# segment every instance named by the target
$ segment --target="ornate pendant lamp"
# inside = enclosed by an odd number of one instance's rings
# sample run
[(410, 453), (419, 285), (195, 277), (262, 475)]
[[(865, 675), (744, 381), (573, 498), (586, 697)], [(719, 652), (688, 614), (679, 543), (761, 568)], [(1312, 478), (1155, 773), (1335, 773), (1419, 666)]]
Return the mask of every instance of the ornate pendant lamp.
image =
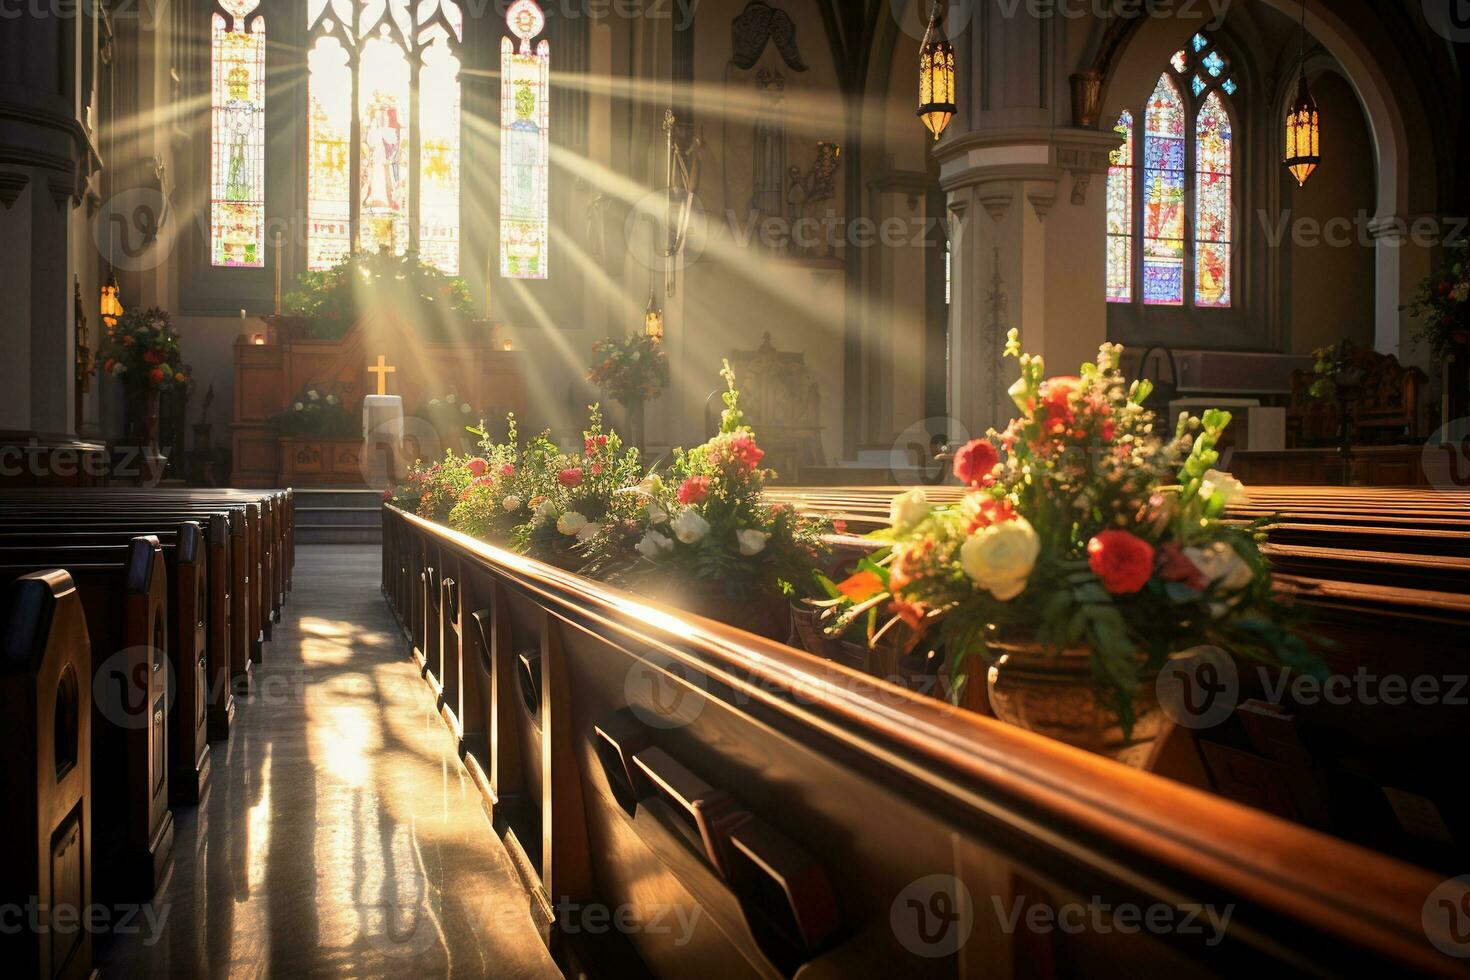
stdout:
[(101, 287), (100, 296), (100, 316), (110, 331), (124, 311), (120, 302), (120, 292), (115, 273), (109, 275), (107, 282)]
[(1286, 116), (1284, 164), (1300, 186), (1304, 186), (1307, 180), (1321, 162), (1319, 116), (1317, 104), (1311, 94), (1305, 70), (1305, 0), (1302, 1), (1301, 64), (1297, 95)]
[(657, 304), (655, 291), (651, 289), (648, 304), (645, 315), (645, 334), (656, 342), (661, 342), (664, 336), (664, 313)]
[(957, 111), (955, 101), (955, 49), (944, 33), (939, 0), (935, 0), (927, 30), (920, 51), (919, 82), (919, 105), (916, 113), (937, 142)]

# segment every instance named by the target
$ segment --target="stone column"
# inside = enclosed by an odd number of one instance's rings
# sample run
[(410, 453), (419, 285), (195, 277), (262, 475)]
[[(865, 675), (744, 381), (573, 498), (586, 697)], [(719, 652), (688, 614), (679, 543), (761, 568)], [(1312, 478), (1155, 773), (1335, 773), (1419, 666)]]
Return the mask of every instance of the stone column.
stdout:
[(6, 243), (5, 261), (0, 263), (0, 340), (6, 353), (0, 360), (0, 386), (7, 394), (0, 401), (0, 428), (55, 435), (73, 433), (74, 344), (71, 239), (75, 232), (74, 210), (80, 202), (93, 157), (90, 141), (78, 117), (78, 60), (92, 54), (79, 48), (81, 16), (75, 9), (53, 8), (6, 19), (0, 34), (0, 240)]
[(1120, 141), (1114, 132), (1098, 132), (1095, 117), (1077, 127), (1067, 83), (1068, 67), (1057, 53), (1071, 22), (1019, 7), (1008, 15), (992, 5), (982, 5), (975, 23), (955, 39), (962, 74), (960, 111), (936, 149), (951, 220), (953, 277), (950, 317), (950, 412), (955, 438), (982, 434), (988, 426), (1003, 426), (1014, 412), (1005, 393), (1016, 373), (1013, 363), (1001, 361), (1006, 330), (1017, 328), (1025, 350), (1044, 355), (1053, 373), (1070, 374), (1106, 339), (1105, 266), (1105, 181), (1109, 153)]

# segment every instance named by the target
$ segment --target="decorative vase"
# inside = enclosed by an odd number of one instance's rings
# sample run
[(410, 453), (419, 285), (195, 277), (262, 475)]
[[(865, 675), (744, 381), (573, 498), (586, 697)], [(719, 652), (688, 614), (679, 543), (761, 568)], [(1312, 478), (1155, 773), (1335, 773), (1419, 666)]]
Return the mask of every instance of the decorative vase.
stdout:
[[(1173, 722), (1157, 701), (1157, 670), (1140, 675), (1133, 699), (1134, 723), (1131, 733), (1126, 735), (1116, 714), (1101, 696), (1093, 676), (1090, 649), (1078, 648), (1050, 654), (1034, 643), (1012, 644), (992, 642), (989, 647), (1003, 656), (989, 668), (985, 686), (991, 711), (999, 720), (1143, 770), (1149, 769)], [(978, 686), (979, 677), (973, 677), (969, 687)]]

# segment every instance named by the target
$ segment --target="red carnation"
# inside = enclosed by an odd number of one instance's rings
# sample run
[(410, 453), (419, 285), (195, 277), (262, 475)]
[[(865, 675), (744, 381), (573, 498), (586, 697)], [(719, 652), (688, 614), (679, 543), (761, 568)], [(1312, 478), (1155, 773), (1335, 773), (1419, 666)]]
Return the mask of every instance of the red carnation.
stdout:
[(1119, 595), (1136, 593), (1146, 585), (1153, 571), (1155, 551), (1152, 545), (1132, 533), (1121, 530), (1108, 530), (1099, 533), (1088, 542), (1087, 548), (1090, 568), (1101, 580), (1105, 589), (1112, 594)]
[(1007, 522), (1014, 520), (1017, 516), (1009, 501), (1005, 499), (987, 498), (981, 501), (979, 508), (970, 525), (969, 530), (971, 534), (986, 527)]
[(759, 463), (765, 454), (763, 450), (759, 448), (752, 436), (746, 433), (742, 433), (728, 442), (728, 450), (730, 457), (736, 461), (746, 470), (753, 470)]
[(984, 439), (977, 439), (971, 441), (958, 451), (953, 461), (953, 473), (966, 486), (977, 487), (988, 483), (991, 474), (999, 462), (999, 453), (989, 441)]
[(686, 479), (679, 488), (677, 496), (680, 503), (686, 505), (696, 505), (704, 502), (708, 497), (711, 478), (706, 476), (697, 476)]
[(467, 466), (471, 476), (477, 479), (481, 477), (485, 474), (487, 468), (487, 464), (485, 460), (480, 458), (471, 458), (468, 463)]
[(507, 463), (502, 466), (501, 471), (501, 476), (508, 478), (514, 475), (515, 469), (512, 464)]
[(561, 470), (558, 475), (558, 481), (563, 487), (572, 488), (579, 486), (583, 479), (583, 470), (579, 467), (572, 467)]
[(1059, 376), (1049, 379), (1045, 384), (1045, 393), (1042, 399), (1042, 407), (1044, 411), (1044, 425), (1047, 432), (1053, 435), (1063, 435), (1075, 422), (1074, 412), (1070, 404), (1070, 398), (1080, 384), (1080, 379), (1074, 376)]

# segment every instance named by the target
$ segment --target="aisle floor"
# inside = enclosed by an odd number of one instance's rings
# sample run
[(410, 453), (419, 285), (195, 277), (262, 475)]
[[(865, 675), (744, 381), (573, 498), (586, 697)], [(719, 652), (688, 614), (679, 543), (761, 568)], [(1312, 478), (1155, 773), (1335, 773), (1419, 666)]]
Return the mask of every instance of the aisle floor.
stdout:
[(379, 590), (379, 547), (322, 545), (299, 548), (292, 592), (265, 652), (251, 697), (240, 702), (230, 740), (212, 745), (213, 770), (207, 797), (197, 809), (177, 809), (172, 873), (153, 904), (132, 916), (131, 933), (97, 936), (97, 963), (104, 977), (457, 977), (536, 978), (560, 976), (536, 934), (514, 870), (490, 827), (477, 790), (463, 772), (453, 745)]

